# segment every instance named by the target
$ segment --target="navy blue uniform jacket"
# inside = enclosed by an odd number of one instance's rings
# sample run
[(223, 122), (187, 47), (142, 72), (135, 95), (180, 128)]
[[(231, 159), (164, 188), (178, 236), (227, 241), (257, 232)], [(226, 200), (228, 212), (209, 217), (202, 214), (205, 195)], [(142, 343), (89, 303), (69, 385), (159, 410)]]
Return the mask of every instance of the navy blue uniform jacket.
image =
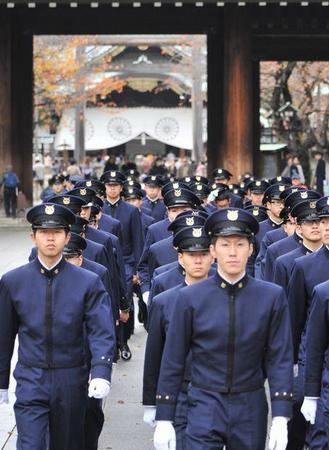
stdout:
[(288, 295), (288, 286), (292, 270), (296, 259), (303, 256), (312, 253), (311, 251), (307, 249), (303, 244), (295, 249), (277, 258), (275, 262), (273, 271), (274, 273), (273, 282), (277, 284), (283, 288)]
[(143, 200), (143, 206), (151, 212), (147, 212), (147, 214), (149, 214), (154, 218), (155, 222), (158, 222), (164, 219), (167, 213), (167, 209), (162, 200), (159, 199), (155, 201), (151, 201), (148, 197), (144, 197)]
[(149, 284), (153, 276), (154, 269), (160, 266), (167, 264), (171, 262), (177, 261), (178, 256), (177, 255), (177, 250), (173, 246), (173, 235), (167, 238), (155, 243), (151, 245), (149, 253), (148, 265), (149, 275), (149, 279)]
[(166, 338), (158, 385), (156, 420), (174, 420), (175, 406), (184, 375), (186, 356), (190, 350), (192, 354), (192, 363), (191, 382), (193, 386), (218, 393), (238, 393), (262, 388), (264, 384), (264, 365), (269, 382), (273, 416), (291, 417), (292, 407), (293, 367), (293, 352), (288, 305), (283, 289), (276, 285), (252, 278), (247, 275), (232, 287), (217, 274), (215, 276), (194, 285), (181, 289), (172, 316)]
[(263, 274), (262, 270), (264, 269), (264, 265), (265, 257), (267, 249), (271, 244), (287, 237), (287, 234), (282, 226), (268, 232), (267, 231), (260, 244), (260, 248), (259, 248), (255, 263), (255, 277), (261, 279), (263, 278)]
[(5, 274), (0, 281), (1, 312), (0, 317), (0, 388), (8, 389), (11, 362), (16, 334), (19, 338), (18, 361), (25, 366), (47, 369), (78, 367), (85, 364), (83, 330), (86, 325), (89, 347), (92, 355), (91, 364), (91, 377), (110, 380), (111, 370), (115, 349), (115, 333), (109, 299), (102, 283), (97, 275), (68, 263), (63, 258), (49, 276), (37, 259)]

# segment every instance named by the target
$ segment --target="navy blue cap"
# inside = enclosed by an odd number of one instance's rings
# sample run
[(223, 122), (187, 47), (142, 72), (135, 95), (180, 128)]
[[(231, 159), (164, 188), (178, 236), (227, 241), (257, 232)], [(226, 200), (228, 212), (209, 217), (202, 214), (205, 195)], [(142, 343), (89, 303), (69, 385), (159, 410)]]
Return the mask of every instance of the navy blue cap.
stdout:
[(81, 198), (76, 196), (70, 195), (61, 195), (59, 196), (54, 196), (48, 199), (47, 200), (48, 203), (52, 203), (62, 205), (66, 207), (71, 210), (74, 214), (79, 214), (81, 210), (81, 208), (87, 203)]
[(326, 197), (322, 197), (317, 201), (316, 206), (319, 217), (329, 217), (329, 196), (324, 196)]
[(175, 220), (168, 225), (168, 231), (172, 231), (175, 235), (180, 229), (187, 227), (196, 226), (202, 226), (205, 224), (206, 218), (202, 215), (200, 215), (196, 216), (191, 214), (189, 215), (181, 215), (177, 216)]
[(181, 228), (175, 235), (173, 241), (173, 246), (180, 252), (199, 252), (208, 251), (211, 243), (211, 238), (207, 235), (203, 226), (190, 226), (192, 227)]
[(155, 175), (151, 175), (144, 178), (143, 183), (148, 186), (153, 187), (159, 187), (159, 188), (163, 186), (163, 181), (160, 176)]
[(246, 195), (246, 191), (244, 187), (240, 187), (242, 186), (239, 184), (230, 184), (228, 185), (230, 192), (231, 192), (236, 195), (240, 196), (242, 199)]
[(256, 235), (259, 229), (258, 221), (256, 219), (253, 215), (246, 211), (238, 208), (223, 208), (212, 213), (206, 221), (205, 226), (206, 233), (211, 236), (223, 236), (238, 235), (250, 237)]
[(137, 178), (141, 175), (140, 174), (137, 169), (127, 169), (129, 170), (124, 170), (124, 175), (128, 178)]
[(270, 185), (267, 181), (263, 180), (255, 180), (247, 183), (246, 188), (252, 192), (258, 194), (256, 193), (260, 194), (264, 193), (266, 190)]
[(172, 207), (181, 206), (190, 206), (192, 207), (199, 206), (201, 203), (200, 199), (190, 190), (180, 188), (178, 189), (173, 189), (169, 191), (165, 194), (163, 199), (164, 203), (168, 208)]
[(291, 178), (289, 177), (282, 176), (278, 176), (269, 180), (269, 182), (271, 185), (276, 184), (280, 184), (291, 185)]
[(214, 170), (213, 169), (212, 176), (215, 179), (229, 179), (234, 175), (227, 170), (222, 168), (218, 168)]
[(64, 256), (73, 255), (78, 255), (82, 254), (83, 250), (85, 250), (87, 246), (87, 243), (85, 239), (78, 234), (72, 232), (71, 235), (69, 242), (66, 245), (63, 252)]
[(190, 185), (190, 189), (201, 199), (207, 198), (211, 191), (208, 185), (204, 184), (200, 182), (195, 182), (197, 183), (193, 183)]
[(316, 200), (320, 198), (321, 196), (318, 192), (311, 190), (305, 190), (303, 191), (298, 191), (290, 194), (285, 200), (285, 207), (290, 209), (288, 210), (292, 211), (291, 210), (296, 204), (306, 200)]
[(192, 179), (194, 183), (201, 183), (207, 185), (209, 184), (209, 179), (203, 176), (199, 175), (196, 175), (192, 176)]
[(141, 184), (135, 180), (131, 180), (126, 180), (123, 185), (123, 189), (133, 188), (137, 188), (141, 190)]
[(184, 183), (189, 186), (190, 184), (194, 183), (193, 177), (191, 176), (185, 176), (180, 178), (179, 177), (179, 182), (180, 180), (183, 184)]
[(229, 197), (229, 191), (230, 193), (229, 187), (228, 185), (221, 183), (216, 183), (216, 187), (213, 193), (215, 197), (215, 199), (219, 200), (225, 198)]
[(89, 180), (85, 180), (79, 181), (75, 184), (75, 188), (81, 188), (86, 187), (92, 189), (98, 194), (104, 195), (106, 191), (104, 183), (103, 183), (100, 181), (95, 179), (91, 179)]
[(164, 185), (161, 190), (161, 194), (163, 198), (169, 190), (178, 189), (184, 188), (182, 189), (190, 190), (190, 187), (186, 184), (180, 181), (172, 181), (174, 182), (169, 182)]
[(123, 197), (126, 199), (124, 200), (133, 199), (142, 199), (143, 197), (143, 192), (142, 190), (135, 187), (128, 187), (126, 190), (126, 187), (123, 191)]
[(27, 213), (26, 218), (28, 222), (32, 224), (32, 228), (37, 229), (41, 228), (44, 229), (54, 229), (63, 228), (68, 229), (71, 225), (75, 223), (75, 217), (74, 213), (64, 206), (46, 202), (31, 208)]
[(82, 187), (80, 188), (75, 188), (69, 191), (68, 194), (71, 195), (76, 196), (84, 200), (86, 202), (85, 203), (84, 207), (88, 207), (92, 205), (93, 201), (96, 196), (96, 191), (93, 189), (86, 187)]
[[(306, 221), (312, 221), (319, 220), (319, 217), (317, 213), (317, 201), (315, 200), (305, 200), (307, 201), (302, 201), (298, 203), (292, 208), (290, 213), (293, 218), (294, 216), (297, 220), (297, 222)], [(328, 208), (329, 210), (329, 205)]]
[(276, 183), (278, 184), (273, 184), (268, 187), (264, 193), (264, 197), (263, 198), (262, 203), (265, 204), (273, 199), (280, 200), (282, 200), (280, 196), (285, 190), (287, 186), (286, 185), (281, 183)]
[(100, 179), (100, 181), (104, 183), (105, 184), (122, 184), (126, 181), (126, 177), (119, 171), (113, 170), (115, 171), (110, 171), (104, 172)]
[(298, 186), (289, 186), (291, 187), (287, 187), (280, 195), (280, 199), (285, 200), (291, 194), (297, 192), (305, 191), (308, 189)]
[(262, 206), (253, 205), (249, 205), (245, 207), (246, 212), (247, 211), (254, 216), (259, 223), (267, 219), (268, 218), (267, 211), (268, 211), (266, 207)]
[(74, 224), (71, 225), (71, 232), (78, 233), (76, 234), (84, 233), (89, 223), (88, 220), (85, 219), (79, 216), (77, 216), (76, 215)]

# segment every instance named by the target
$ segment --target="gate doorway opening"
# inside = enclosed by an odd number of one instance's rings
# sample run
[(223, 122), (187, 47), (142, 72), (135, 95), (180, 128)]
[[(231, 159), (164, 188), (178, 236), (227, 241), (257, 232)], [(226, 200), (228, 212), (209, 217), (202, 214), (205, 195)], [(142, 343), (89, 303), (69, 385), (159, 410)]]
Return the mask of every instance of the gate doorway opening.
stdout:
[(132, 161), (137, 163), (140, 173), (145, 172), (151, 156), (165, 158), (169, 169), (175, 172), (178, 163), (190, 160), (199, 163), (205, 162), (207, 151), (207, 36), (199, 34), (180, 35), (34, 35), (33, 56), (34, 82), (34, 129), (33, 146), (34, 202), (40, 201), (41, 190), (48, 186), (48, 180), (58, 173), (67, 173), (74, 159), (83, 176), (101, 176), (108, 158), (123, 162)]

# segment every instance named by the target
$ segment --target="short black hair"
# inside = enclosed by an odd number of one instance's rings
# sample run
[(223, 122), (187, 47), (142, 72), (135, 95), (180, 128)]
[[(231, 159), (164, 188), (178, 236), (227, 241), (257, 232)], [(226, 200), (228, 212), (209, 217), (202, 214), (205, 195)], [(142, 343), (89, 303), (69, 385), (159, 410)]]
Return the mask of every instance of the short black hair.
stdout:
[[(211, 239), (211, 245), (215, 246), (217, 241), (219, 237), (230, 237), (228, 236), (213, 236)], [(249, 244), (253, 244), (253, 240), (251, 236), (247, 236), (248, 235), (244, 236), (240, 236), (242, 237), (246, 237), (249, 242)]]

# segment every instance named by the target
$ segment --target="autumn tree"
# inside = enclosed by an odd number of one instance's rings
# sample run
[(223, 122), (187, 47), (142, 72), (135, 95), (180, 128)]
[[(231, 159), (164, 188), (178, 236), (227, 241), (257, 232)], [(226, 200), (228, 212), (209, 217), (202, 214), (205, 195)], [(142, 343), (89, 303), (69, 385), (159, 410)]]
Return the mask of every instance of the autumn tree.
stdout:
[[(328, 154), (329, 147), (328, 143), (329, 97), (329, 64), (325, 62), (300, 62), (294, 61), (286, 62), (281, 61), (277, 62), (261, 62), (261, 107), (270, 113), (273, 120), (272, 126), (280, 141), (287, 142), (289, 148), (298, 155), (307, 172), (309, 165), (309, 159), (312, 150), (320, 150)], [(296, 111), (291, 123), (287, 124), (280, 110), (286, 103), (291, 103)]]
[(123, 79), (109, 75), (108, 68), (112, 60), (111, 51), (112, 45), (100, 45), (97, 36), (37, 36), (34, 40), (34, 104), (38, 111), (37, 122), (41, 125), (50, 124), (55, 116), (59, 117), (64, 109), (75, 107), (79, 103), (85, 103), (89, 100), (95, 100), (96, 94), (105, 95), (114, 90), (121, 91), (125, 83)]

